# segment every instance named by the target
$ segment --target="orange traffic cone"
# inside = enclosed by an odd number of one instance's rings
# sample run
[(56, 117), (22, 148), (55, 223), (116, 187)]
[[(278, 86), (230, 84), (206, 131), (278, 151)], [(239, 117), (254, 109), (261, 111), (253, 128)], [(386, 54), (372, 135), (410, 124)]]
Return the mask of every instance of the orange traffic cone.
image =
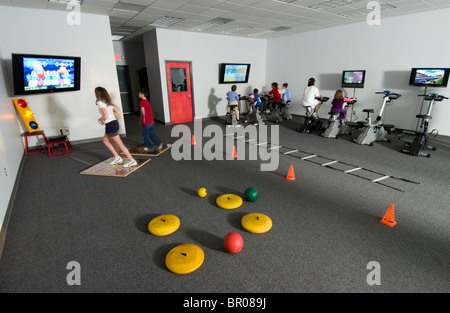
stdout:
[(233, 158), (237, 158), (237, 155), (236, 148), (237, 147), (233, 146), (233, 150), (231, 156)]
[(194, 135), (192, 135), (191, 144), (192, 145), (196, 145), (196, 143)]
[(293, 165), (290, 165), (289, 171), (287, 176), (286, 179), (289, 180), (294, 181), (295, 179), (295, 177)]
[(390, 204), (389, 208), (385, 215), (381, 220), (380, 222), (391, 227), (395, 226), (397, 223), (395, 220), (394, 204)]

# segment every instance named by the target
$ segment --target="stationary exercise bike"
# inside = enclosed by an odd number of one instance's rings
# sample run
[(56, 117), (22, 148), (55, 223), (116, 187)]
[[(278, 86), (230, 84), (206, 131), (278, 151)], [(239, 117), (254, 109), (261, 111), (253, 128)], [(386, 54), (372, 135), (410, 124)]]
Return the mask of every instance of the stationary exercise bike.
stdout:
[(245, 123), (250, 123), (256, 125), (265, 125), (265, 124), (261, 116), (260, 109), (255, 105), (255, 101), (253, 96), (243, 96), (242, 99), (246, 100), (249, 104), (248, 106), (249, 110), (246, 117)]
[(265, 103), (264, 105), (263, 103), (263, 113), (261, 113), (261, 115), (262, 119), (276, 123), (280, 123), (284, 121), (280, 114), (278, 107), (274, 107), (273, 98), (274, 97), (265, 95), (262, 99)]
[[(420, 97), (424, 96), (426, 101), (429, 101), (428, 109), (426, 114), (417, 115), (416, 118), (418, 118), (420, 122), (419, 130), (415, 132), (415, 136), (412, 142), (406, 142), (402, 151), (403, 152), (415, 156), (431, 157), (431, 155), (427, 153), (423, 152), (423, 150), (436, 150), (436, 147), (427, 145), (431, 134), (428, 133), (428, 128), (429, 122), (432, 117), (431, 115), (434, 104), (437, 101), (441, 101), (448, 98), (444, 96), (440, 95), (436, 93), (431, 93), (427, 95), (419, 95)], [(436, 129), (432, 133), (438, 134), (437, 133)]]
[[(313, 113), (314, 113), (310, 106), (306, 107), (305, 106), (306, 110), (305, 120), (304, 122), (300, 127), (296, 129), (297, 132), (306, 133), (310, 133), (311, 130), (318, 130), (322, 128), (322, 122), (318, 117), (314, 119)], [(316, 99), (322, 104), (328, 101), (330, 97), (324, 97)]]
[(383, 103), (380, 109), (376, 119), (373, 123), (369, 114), (374, 113), (374, 109), (364, 109), (363, 112), (366, 112), (368, 116), (364, 125), (363, 131), (357, 138), (353, 140), (357, 144), (373, 146), (373, 143), (383, 141), (388, 142), (392, 141), (386, 136), (396, 127), (393, 125), (387, 125), (382, 123), (382, 119), (383, 113), (387, 103), (389, 103), (393, 100), (397, 99), (402, 96), (392, 92), (388, 90), (381, 92), (376, 92), (376, 94), (383, 94)]
[(228, 127), (232, 127), (234, 128), (242, 126), (238, 123), (236, 112), (237, 106), (238, 105), (232, 105), (231, 108), (231, 112), (226, 114), (226, 126)]
[(292, 115), (290, 113), (288, 109), (288, 105), (290, 104), (291, 100), (289, 100), (280, 105), (280, 114), (282, 118), (288, 120), (292, 119)]
[[(349, 125), (345, 122), (343, 122), (341, 116), (340, 118), (340, 113), (333, 112), (329, 112), (330, 116), (330, 120), (327, 129), (320, 135), (326, 138), (337, 138), (337, 136), (345, 134), (346, 135), (351, 135), (350, 129)], [(346, 102), (346, 106), (351, 105), (352, 105), (357, 102), (356, 98), (355, 100), (349, 101)]]

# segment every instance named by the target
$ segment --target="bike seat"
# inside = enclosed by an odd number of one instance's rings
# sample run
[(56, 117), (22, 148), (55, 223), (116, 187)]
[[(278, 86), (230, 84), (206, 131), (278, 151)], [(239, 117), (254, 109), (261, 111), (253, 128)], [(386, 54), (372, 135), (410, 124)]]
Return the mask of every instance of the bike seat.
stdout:
[(401, 96), (400, 94), (392, 93), (390, 94), (389, 95), (389, 99), (391, 100), (395, 100), (401, 97)]
[(383, 127), (387, 130), (389, 131), (395, 128), (395, 125), (387, 124), (383, 124)]
[(363, 109), (363, 112), (370, 113), (374, 113), (374, 110), (372, 109)]

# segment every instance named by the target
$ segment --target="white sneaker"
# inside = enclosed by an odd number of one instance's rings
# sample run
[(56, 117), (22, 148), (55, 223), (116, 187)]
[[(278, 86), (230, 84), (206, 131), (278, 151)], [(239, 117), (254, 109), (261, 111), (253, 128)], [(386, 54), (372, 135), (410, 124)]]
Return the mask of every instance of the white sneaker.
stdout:
[(133, 167), (137, 165), (136, 159), (135, 161), (134, 159), (123, 165), (124, 169), (125, 168)]
[(110, 165), (115, 165), (120, 163), (124, 161), (123, 160), (120, 156), (116, 156), (118, 157), (115, 157), (113, 161), (108, 164)]

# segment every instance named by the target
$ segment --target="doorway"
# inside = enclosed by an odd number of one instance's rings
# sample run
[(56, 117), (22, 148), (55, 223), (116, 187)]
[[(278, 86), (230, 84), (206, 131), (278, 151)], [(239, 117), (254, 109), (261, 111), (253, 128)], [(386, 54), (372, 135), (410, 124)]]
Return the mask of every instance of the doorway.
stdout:
[(181, 62), (167, 61), (166, 64), (167, 78), (171, 123), (174, 124), (189, 122), (193, 122), (193, 108), (192, 91), (191, 68), (191, 62)]
[(130, 81), (129, 70), (128, 66), (118, 65), (117, 66), (117, 72), (119, 84), (120, 94), (122, 105), (122, 110), (124, 114), (129, 114), (134, 113), (135, 109), (134, 111), (132, 100), (132, 96), (130, 90)]

